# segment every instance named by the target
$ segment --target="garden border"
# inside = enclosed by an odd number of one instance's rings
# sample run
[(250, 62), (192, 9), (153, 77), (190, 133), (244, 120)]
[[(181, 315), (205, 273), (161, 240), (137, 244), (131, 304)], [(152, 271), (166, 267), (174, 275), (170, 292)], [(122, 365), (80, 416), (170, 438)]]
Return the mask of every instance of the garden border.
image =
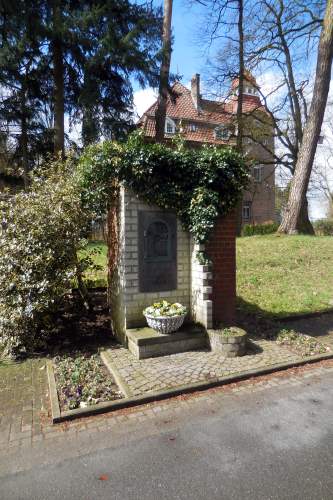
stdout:
[[(51, 361), (47, 361), (48, 376), (50, 391), (50, 395), (52, 418), (52, 423), (54, 424), (76, 419), (136, 406), (166, 399), (184, 394), (187, 394), (229, 384), (231, 383), (272, 373), (329, 359), (333, 359), (333, 352), (303, 358), (292, 362), (287, 362), (253, 370), (247, 370), (231, 375), (220, 377), (206, 381), (180, 386), (165, 390), (151, 392), (146, 395), (125, 397), (125, 398), (110, 402), (104, 402), (84, 408), (79, 408), (62, 412), (60, 410), (55, 383), (53, 365)], [(114, 366), (112, 365), (112, 374), (120, 383), (120, 389), (123, 382), (122, 378)], [(109, 370), (110, 362), (107, 367)]]
[(51, 405), (52, 420), (54, 424), (61, 416), (59, 401), (56, 386), (56, 384), (52, 360), (47, 360), (46, 364), (47, 368), (47, 373), (49, 388), (49, 393)]

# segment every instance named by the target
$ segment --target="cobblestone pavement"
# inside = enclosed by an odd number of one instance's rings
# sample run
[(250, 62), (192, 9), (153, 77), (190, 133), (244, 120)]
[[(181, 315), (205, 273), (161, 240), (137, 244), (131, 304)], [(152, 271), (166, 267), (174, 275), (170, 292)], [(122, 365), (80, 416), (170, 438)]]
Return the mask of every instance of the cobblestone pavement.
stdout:
[[(5, 457), (10, 456), (19, 457), (20, 450), (24, 448), (36, 449), (36, 453), (48, 453), (50, 443), (55, 451), (61, 455), (64, 443), (79, 440), (84, 434), (89, 448), (92, 444), (100, 442), (105, 434), (117, 430), (117, 434), (125, 433), (130, 435), (131, 431), (137, 428), (138, 423), (142, 426), (155, 426), (171, 424), (175, 415), (184, 411), (191, 412), (191, 408), (200, 407), (209, 412), (210, 407), (219, 404), (228, 405), (229, 397), (233, 398), (237, 394), (240, 398), (243, 393), (255, 395), (271, 388), (283, 386), (299, 386), (309, 383), (309, 378), (317, 380), (329, 373), (333, 373), (333, 359), (322, 362), (271, 374), (188, 395), (168, 399), (161, 402), (157, 402), (73, 421), (55, 425), (51, 425), (51, 421), (45, 409), (40, 412), (32, 410), (32, 422), (40, 422), (39, 427), (32, 424), (32, 431), (15, 429), (15, 422), (18, 418), (21, 424), (22, 412), (18, 407), (17, 412), (8, 411), (10, 406), (3, 407), (3, 398), (1, 402), (1, 415), (0, 426), (2, 438), (0, 445), (0, 456)], [(47, 399), (45, 370), (36, 372), (40, 381), (40, 395), (44, 403)], [(31, 371), (27, 366), (26, 371), (34, 372), (40, 369), (40, 363), (32, 365)], [(29, 381), (25, 380), (24, 387), (27, 393), (33, 379), (30, 375)], [(3, 433), (3, 424), (4, 420), (9, 430)], [(2, 398), (2, 390), (0, 396)]]
[(332, 467), (333, 361), (280, 372), (275, 374), (135, 408), (70, 423), (66, 426), (58, 425), (41, 443), (33, 443), (33, 447), (4, 449), (0, 453), (0, 498), (4, 500), (43, 499), (90, 500), (94, 499), (133, 500), (209, 499), (286, 500), (332, 499)]
[[(195, 396), (189, 396), (171, 399), (162, 403), (155, 403), (63, 424), (55, 425), (51, 423), (45, 359), (33, 359), (21, 363), (11, 364), (0, 363), (0, 449), (10, 450), (26, 446), (38, 446), (48, 439), (58, 440), (73, 438), (80, 432), (92, 433), (98, 431), (106, 430), (123, 421), (129, 422), (134, 419), (143, 420), (171, 407), (176, 410), (190, 398), (209, 396), (213, 392), (207, 391)], [(244, 357), (226, 359), (208, 351), (196, 351), (159, 358), (137, 361), (123, 348), (112, 351), (112, 359), (118, 370), (136, 394), (199, 381), (274, 364), (299, 359), (296, 355), (272, 342), (263, 340), (254, 342), (254, 352)], [(262, 387), (269, 387), (278, 383), (299, 383), (304, 377), (326, 372), (328, 368), (333, 369), (333, 361), (326, 361), (312, 366), (289, 370), (275, 374), (229, 385), (215, 390), (224, 394), (228, 391), (258, 390)], [(333, 314), (328, 314), (318, 318), (291, 322), (288, 326), (302, 332), (317, 336), (319, 340), (333, 347)]]
[(50, 423), (48, 417), (48, 409), (49, 403), (45, 361), (41, 359), (31, 360), (20, 363), (0, 365), (0, 448), (5, 444), (9, 446), (14, 446), (25, 442), (30, 444), (32, 440), (37, 441), (42, 440), (45, 423), (50, 427)]
[(137, 396), (154, 391), (165, 390), (173, 387), (205, 381), (215, 378), (235, 374), (246, 370), (262, 368), (280, 363), (296, 361), (302, 359), (284, 347), (278, 346), (274, 341), (261, 340), (251, 342), (251, 349), (247, 355), (234, 358), (225, 358), (221, 354), (203, 350), (193, 351), (148, 359), (138, 360), (125, 348), (108, 349), (107, 354), (108, 360), (116, 369), (123, 380), (128, 386), (133, 396)]

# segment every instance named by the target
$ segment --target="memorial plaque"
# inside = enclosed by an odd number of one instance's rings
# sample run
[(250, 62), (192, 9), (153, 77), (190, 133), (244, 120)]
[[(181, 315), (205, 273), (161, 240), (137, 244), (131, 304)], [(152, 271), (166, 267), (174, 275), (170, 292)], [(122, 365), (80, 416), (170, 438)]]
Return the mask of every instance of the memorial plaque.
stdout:
[(139, 211), (138, 237), (139, 241), (139, 286), (140, 292), (153, 292), (173, 290), (177, 288), (177, 222), (176, 217), (173, 213), (144, 211)]

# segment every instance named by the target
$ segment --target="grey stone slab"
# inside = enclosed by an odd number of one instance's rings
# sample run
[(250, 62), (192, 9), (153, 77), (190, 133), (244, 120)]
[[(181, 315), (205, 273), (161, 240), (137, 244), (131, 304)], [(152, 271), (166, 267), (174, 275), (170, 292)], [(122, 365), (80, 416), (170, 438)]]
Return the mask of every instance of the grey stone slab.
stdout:
[(137, 359), (142, 359), (181, 353), (188, 351), (199, 349), (206, 347), (206, 341), (204, 337), (199, 337), (195, 338), (191, 338), (164, 343), (151, 344), (147, 345), (135, 345), (135, 348), (130, 341), (128, 346), (130, 351)]
[(148, 327), (142, 328), (130, 329), (126, 330), (126, 335), (128, 339), (137, 345), (141, 346), (145, 345), (152, 345), (177, 342), (181, 341), (185, 341), (194, 338), (194, 339), (201, 338), (206, 342), (206, 332), (204, 328), (196, 325), (185, 325), (180, 329), (176, 332), (169, 334), (161, 334)]

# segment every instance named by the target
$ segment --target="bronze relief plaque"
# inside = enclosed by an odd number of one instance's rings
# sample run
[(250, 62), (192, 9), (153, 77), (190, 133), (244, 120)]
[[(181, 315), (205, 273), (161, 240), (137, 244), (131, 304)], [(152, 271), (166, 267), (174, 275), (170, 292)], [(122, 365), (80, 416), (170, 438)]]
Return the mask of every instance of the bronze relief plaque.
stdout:
[(139, 286), (140, 292), (153, 292), (173, 290), (177, 288), (177, 222), (175, 214), (165, 212), (139, 211), (138, 237), (139, 247)]

